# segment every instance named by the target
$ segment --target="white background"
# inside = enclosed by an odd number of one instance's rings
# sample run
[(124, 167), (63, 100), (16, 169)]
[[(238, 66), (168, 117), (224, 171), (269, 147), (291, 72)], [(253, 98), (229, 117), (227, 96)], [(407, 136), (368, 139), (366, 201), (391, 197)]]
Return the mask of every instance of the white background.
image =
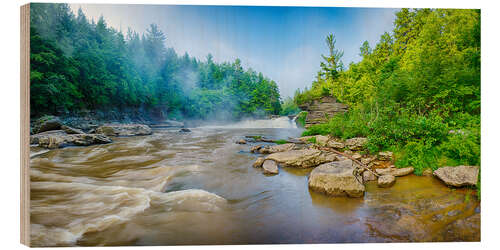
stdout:
[[(313, 247), (317, 249), (385, 249), (395, 247), (401, 249), (456, 249), (499, 248), (500, 234), (498, 234), (500, 209), (498, 205), (500, 197), (498, 193), (500, 178), (499, 146), (500, 102), (500, 83), (497, 76), (500, 69), (499, 56), (500, 10), (496, 1), (476, 0), (371, 0), (342, 0), (301, 0), (235, 0), (187, 1), (157, 0), (137, 1), (65, 0), (74, 3), (117, 3), (186, 4), (243, 5), (335, 6), (342, 7), (391, 7), (396, 8), (409, 7), (456, 8), (481, 8), (482, 42), (482, 162), (481, 171), (482, 197), (481, 204), (482, 217), (481, 243), (414, 243), (380, 244), (290, 245), (211, 246), (167, 247), (171, 249), (251, 249), (305, 249)], [(28, 1), (5, 0), (0, 3), (0, 44), (0, 127), (0, 193), (0, 245), (4, 249), (16, 249), (27, 248), (20, 243), (20, 82), (19, 78), (20, 66), (20, 6)], [(35, 2), (48, 2), (42, 0)]]

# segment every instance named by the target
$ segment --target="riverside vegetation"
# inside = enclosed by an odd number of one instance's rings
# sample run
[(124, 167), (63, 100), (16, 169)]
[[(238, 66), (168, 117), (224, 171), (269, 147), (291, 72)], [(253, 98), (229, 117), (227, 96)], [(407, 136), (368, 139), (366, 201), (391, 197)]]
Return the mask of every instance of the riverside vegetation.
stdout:
[(361, 62), (349, 64), (346, 70), (341, 60), (343, 52), (335, 47), (335, 37), (331, 34), (326, 40), (330, 53), (323, 57), (324, 61), (311, 88), (295, 92), (294, 104), (300, 105), (325, 96), (334, 96), (341, 102), (349, 105), (349, 111), (329, 118), (327, 122), (309, 127), (303, 135), (330, 135), (344, 139), (361, 136), (369, 138), (365, 150), (374, 153), (387, 150), (395, 152), (396, 166), (401, 167), (411, 166), (415, 168), (415, 173), (420, 175), (425, 168), (436, 169), (441, 166), (480, 165), (480, 10), (422, 9), (403, 9), (397, 13), (392, 32), (383, 34), (373, 50), (366, 41), (360, 48)]

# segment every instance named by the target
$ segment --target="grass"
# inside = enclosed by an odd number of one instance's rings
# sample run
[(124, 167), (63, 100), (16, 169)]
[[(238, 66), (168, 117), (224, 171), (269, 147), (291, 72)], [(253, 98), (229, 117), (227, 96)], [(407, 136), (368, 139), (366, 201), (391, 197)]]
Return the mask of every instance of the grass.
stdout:
[(281, 144), (279, 145), (284, 144), (288, 143), (288, 141), (281, 139), (279, 140), (273, 141), (277, 144)]

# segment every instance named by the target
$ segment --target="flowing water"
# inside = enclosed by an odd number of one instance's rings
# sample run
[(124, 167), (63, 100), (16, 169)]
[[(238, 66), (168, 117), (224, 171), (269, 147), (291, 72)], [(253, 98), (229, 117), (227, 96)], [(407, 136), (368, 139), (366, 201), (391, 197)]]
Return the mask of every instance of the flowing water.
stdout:
[(181, 133), (174, 129), (156, 129), (151, 136), (124, 137), (114, 138), (111, 144), (67, 148), (45, 151), (33, 148), (31, 163), (31, 228), (32, 246), (104, 245), (149, 245), (216, 244), (293, 243), (375, 242), (413, 241), (449, 241), (478, 240), (480, 205), (470, 189), (450, 189), (432, 177), (407, 176), (398, 178), (394, 187), (385, 189), (377, 188), (375, 183), (368, 183), (365, 197), (360, 199), (328, 197), (308, 191), (307, 177), (311, 170), (280, 168), (280, 174), (273, 176), (264, 176), (260, 169), (253, 168), (252, 164), (258, 156), (249, 152), (252, 143), (243, 145), (233, 143), (247, 135), (258, 135), (280, 139), (299, 136), (301, 132), (286, 117), (272, 120), (248, 121), (226, 126), (211, 126), (194, 128), (191, 133)]

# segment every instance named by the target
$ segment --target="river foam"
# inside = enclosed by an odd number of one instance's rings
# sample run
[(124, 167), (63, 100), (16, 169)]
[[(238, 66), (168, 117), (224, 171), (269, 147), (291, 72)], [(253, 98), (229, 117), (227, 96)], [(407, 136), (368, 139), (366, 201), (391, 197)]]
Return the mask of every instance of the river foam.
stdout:
[(74, 246), (84, 234), (101, 231), (128, 221), (149, 209), (155, 209), (155, 213), (162, 212), (174, 213), (179, 212), (214, 212), (225, 208), (226, 200), (218, 195), (197, 189), (192, 189), (162, 193), (169, 179), (189, 171), (198, 171), (199, 166), (194, 165), (174, 168), (167, 166), (149, 168), (140, 170), (126, 170), (120, 171), (106, 178), (101, 178), (78, 176), (70, 176), (54, 173), (45, 173), (38, 169), (31, 169), (31, 191), (34, 195), (31, 200), (31, 242), (33, 246)]

